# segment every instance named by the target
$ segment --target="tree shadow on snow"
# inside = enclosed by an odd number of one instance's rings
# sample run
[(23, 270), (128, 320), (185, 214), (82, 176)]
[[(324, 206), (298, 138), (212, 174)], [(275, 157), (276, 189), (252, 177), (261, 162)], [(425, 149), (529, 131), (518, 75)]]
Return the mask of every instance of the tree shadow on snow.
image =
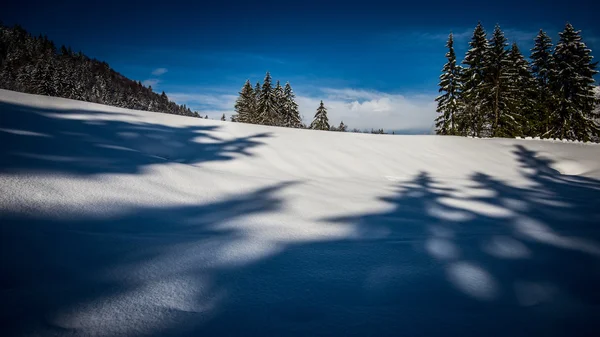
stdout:
[(269, 252), (268, 247), (252, 246), (246, 239), (247, 233), (235, 227), (236, 221), (253, 215), (276, 212), (282, 207), (283, 201), (277, 194), (292, 183), (280, 183), (245, 194), (241, 194), (213, 203), (175, 207), (135, 208), (123, 214), (106, 214), (102, 216), (85, 218), (51, 219), (1, 211), (0, 240), (2, 256), (0, 282), (2, 329), (4, 336), (32, 334), (41, 335), (73, 335), (128, 336), (143, 335), (190, 334), (190, 329), (208, 320), (210, 311), (226, 292), (214, 279), (214, 275), (224, 273), (255, 258), (247, 251), (253, 248), (258, 257)]
[[(347, 225), (353, 234), (345, 238), (274, 244), (266, 239), (246, 231), (254, 216), (282, 212), (286, 201), (277, 194), (289, 184), (280, 184), (208, 204), (159, 208), (136, 208), (127, 213), (107, 216), (51, 220), (1, 212), (2, 298), (3, 331), (8, 335), (192, 336), (589, 336), (600, 329), (600, 208), (600, 180), (562, 175), (551, 168), (551, 162), (520, 145), (514, 151), (527, 185), (511, 183), (477, 172), (468, 179), (469, 188), (452, 187), (423, 171), (398, 186), (397, 194), (380, 198), (391, 207), (386, 211), (323, 219), (323, 225)], [(50, 167), (31, 161), (18, 162), (2, 170), (39, 169), (79, 173), (124, 172), (118, 168)], [(191, 143), (200, 154), (185, 151), (173, 157), (192, 162), (212, 158), (229, 158), (228, 146), (208, 150)], [(86, 132), (114, 144), (121, 138), (103, 132), (100, 126), (85, 127), (81, 121), (60, 121), (62, 131)], [(73, 143), (70, 155), (50, 147), (39, 153), (83, 158), (99, 142), (91, 141), (79, 147)], [(147, 162), (101, 153), (117, 163), (122, 160), (127, 172), (135, 172)], [(199, 130), (161, 129), (185, 134), (179, 140), (187, 144)], [(135, 132), (136, 124), (111, 125), (108, 129)], [(20, 146), (22, 152), (33, 151), (39, 142)], [(241, 140), (241, 148), (255, 145), (254, 140)], [(41, 127), (30, 131), (58, 135)], [(254, 228), (273, 224), (253, 223)]]
[(592, 336), (600, 329), (600, 209), (600, 181), (588, 178), (562, 176), (551, 168), (551, 162), (538, 157), (536, 153), (518, 145), (514, 152), (529, 183), (520, 187), (480, 173), (474, 173), (467, 183), (471, 185), (467, 191), (449, 187), (426, 172), (420, 172), (413, 179), (401, 184), (396, 195), (380, 199), (392, 206), (390, 211), (341, 217), (324, 221), (351, 226), (355, 235), (345, 239), (293, 244), (287, 246), (279, 253), (231, 272), (215, 274), (217, 282), (231, 294), (222, 304), (218, 313), (195, 331), (202, 335), (279, 336)]
[(220, 139), (210, 133), (219, 130), (218, 126), (193, 125), (185, 127), (172, 127), (159, 124), (139, 123), (88, 118), (101, 115), (126, 116), (126, 112), (110, 114), (104, 112), (91, 110), (51, 110), (0, 102), (0, 172), (12, 172), (35, 171), (79, 174), (83, 175), (109, 173), (138, 173), (144, 166), (174, 162), (178, 163), (191, 164), (213, 161), (227, 161), (241, 155), (251, 156), (251, 149), (262, 144), (261, 139), (271, 135), (265, 133), (232, 139)]

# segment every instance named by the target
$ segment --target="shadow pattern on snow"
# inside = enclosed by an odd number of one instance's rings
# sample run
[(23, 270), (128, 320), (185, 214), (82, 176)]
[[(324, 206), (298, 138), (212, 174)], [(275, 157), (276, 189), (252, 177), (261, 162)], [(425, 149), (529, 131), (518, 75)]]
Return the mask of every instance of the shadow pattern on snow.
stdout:
[[(138, 173), (143, 166), (174, 162), (188, 164), (195, 164), (212, 161), (225, 161), (233, 159), (239, 155), (251, 156), (249, 150), (263, 143), (259, 140), (270, 136), (268, 132), (234, 139), (223, 140), (211, 135), (211, 131), (218, 131), (219, 126), (200, 126), (172, 127), (158, 124), (90, 119), (86, 121), (85, 116), (116, 115), (94, 110), (51, 110), (0, 102), (0, 172), (36, 171), (79, 174), (83, 175), (109, 173)], [(125, 111), (118, 115), (128, 115)], [(83, 116), (69, 117), (76, 114)]]
[[(2, 256), (1, 291), (3, 330), (7, 335), (20, 335), (183, 336), (590, 336), (600, 329), (600, 228), (600, 180), (561, 175), (550, 167), (552, 163), (520, 145), (513, 150), (529, 186), (515, 185), (478, 172), (469, 177), (470, 190), (463, 191), (450, 187), (424, 171), (398, 186), (397, 194), (380, 199), (393, 207), (388, 211), (340, 217), (321, 221), (349, 226), (355, 234), (343, 239), (274, 245), (260, 237), (252, 237), (234, 222), (282, 210), (286, 201), (276, 195), (288, 184), (280, 184), (208, 204), (163, 208), (137, 208), (126, 214), (107, 217), (55, 220), (27, 217), (18, 213), (1, 213), (0, 240)], [(206, 130), (184, 130), (150, 126), (157, 129), (144, 134), (135, 124), (87, 125), (81, 121), (53, 122), (31, 111), (26, 111), (39, 127), (24, 130), (52, 135), (61, 140), (62, 131), (87, 133), (113, 145), (127, 143), (117, 135), (104, 130), (121, 129), (143, 135), (182, 133), (172, 136), (191, 147), (171, 158), (190, 162), (230, 158), (225, 146), (209, 150), (189, 141)], [(132, 159), (106, 151), (115, 167), (56, 166), (31, 160), (3, 161), (2, 170), (44, 169), (76, 173), (135, 172), (155, 159)], [(83, 163), (88, 149), (101, 141), (73, 141), (68, 153), (50, 146), (33, 153), (44, 142), (36, 139), (30, 144), (15, 144), (21, 152), (78, 157)], [(236, 143), (242, 150), (257, 144), (250, 138)], [(6, 126), (2, 128), (26, 128), (22, 125)], [(5, 131), (2, 141), (12, 140)], [(2, 155), (15, 157), (3, 149)]]
[(246, 233), (233, 226), (239, 219), (254, 215), (275, 212), (281, 208), (283, 200), (276, 194), (294, 182), (277, 184), (208, 204), (159, 208), (137, 208), (121, 215), (107, 215), (101, 218), (65, 219), (52, 220), (19, 214), (1, 213), (0, 238), (2, 257), (0, 283), (2, 330), (4, 336), (32, 334), (41, 335), (90, 335), (113, 336), (157, 335), (186, 335), (210, 318), (214, 308), (227, 293), (220, 283), (222, 279), (234, 274), (239, 266), (269, 254), (273, 249), (247, 241)]

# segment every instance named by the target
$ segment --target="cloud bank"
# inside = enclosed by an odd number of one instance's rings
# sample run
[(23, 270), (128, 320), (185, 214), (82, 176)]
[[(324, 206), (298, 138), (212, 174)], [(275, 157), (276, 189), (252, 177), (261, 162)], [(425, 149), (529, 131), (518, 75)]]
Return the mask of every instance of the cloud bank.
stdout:
[[(377, 129), (382, 128), (389, 131), (402, 131), (414, 133), (430, 133), (433, 128), (436, 111), (435, 96), (431, 95), (409, 94), (411, 95), (392, 94), (375, 91), (359, 90), (348, 88), (339, 89), (329, 88), (322, 88), (309, 95), (299, 90), (296, 99), (301, 114), (305, 123), (309, 125), (321, 100), (323, 100), (328, 111), (328, 116), (331, 124), (336, 125), (343, 121), (350, 129), (357, 128), (363, 130)], [(210, 94), (179, 93), (168, 93), (169, 98), (180, 104), (185, 104), (210, 118), (217, 119), (224, 113), (229, 117), (234, 113), (234, 105), (237, 95), (215, 93)]]
[(157, 68), (152, 71), (152, 75), (158, 76), (162, 75), (168, 71), (166, 68)]

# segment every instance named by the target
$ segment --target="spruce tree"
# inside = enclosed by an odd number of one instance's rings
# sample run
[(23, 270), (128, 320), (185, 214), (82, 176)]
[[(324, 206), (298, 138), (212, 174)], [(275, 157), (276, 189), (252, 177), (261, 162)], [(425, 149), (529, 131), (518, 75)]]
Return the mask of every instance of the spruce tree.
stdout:
[(295, 95), (293, 91), (289, 82), (287, 82), (284, 89), (283, 119), (283, 126), (287, 127), (296, 128), (303, 128), (302, 120), (299, 113), (298, 105), (295, 101)]
[(255, 122), (253, 123), (258, 123), (258, 107), (260, 99), (261, 91), (262, 90), (261, 87), (260, 81), (257, 81), (257, 82), (254, 89), (255, 98), (254, 101), (255, 110), (253, 114)]
[(247, 80), (240, 92), (235, 104), (235, 110), (237, 114), (234, 118), (236, 121), (244, 123), (256, 123), (255, 117), (256, 103), (255, 94), (251, 84), (249, 80)]
[(324, 105), (323, 101), (321, 101), (316, 113), (314, 117), (314, 119), (310, 126), (311, 129), (320, 130), (329, 130), (330, 126), (328, 122), (327, 111)]
[(597, 62), (592, 62), (591, 50), (587, 48), (580, 35), (580, 31), (576, 31), (571, 24), (567, 23), (563, 32), (559, 33), (560, 38), (553, 55), (556, 66), (550, 77), (551, 85), (557, 100), (556, 114), (551, 117), (551, 128), (549, 132), (552, 137), (559, 137), (563, 139), (570, 139), (587, 141), (600, 134), (600, 127), (595, 121), (598, 116), (594, 111), (595, 104), (594, 89), (594, 81), (593, 77), (596, 73)]
[(555, 64), (552, 54), (552, 42), (550, 38), (541, 28), (535, 39), (534, 46), (531, 51), (531, 68), (532, 74), (536, 81), (535, 90), (535, 117), (528, 121), (533, 129), (533, 134), (542, 136), (547, 134), (550, 130), (550, 122), (551, 112), (553, 108), (553, 97), (550, 85), (550, 76), (554, 69)]
[(283, 87), (280, 85), (280, 81), (278, 80), (274, 89), (277, 117), (277, 126), (284, 126), (284, 120), (283, 122), (284, 116), (285, 96)]
[(459, 116), (458, 122), (460, 134), (480, 137), (483, 134), (487, 111), (484, 103), (485, 99), (489, 97), (487, 88), (485, 86), (487, 59), (489, 46), (485, 30), (479, 22), (473, 33), (472, 39), (469, 43), (471, 48), (467, 52), (462, 63), (467, 66), (463, 69), (462, 82), (461, 103), (463, 106), (463, 110)]
[(342, 132), (346, 132), (347, 130), (347, 125), (344, 124), (342, 120), (337, 128), (337, 131)]
[(448, 38), (446, 46), (449, 50), (446, 54), (447, 62), (442, 69), (443, 74), (440, 76), (439, 91), (442, 94), (436, 98), (438, 105), (436, 111), (441, 115), (436, 118), (436, 133), (444, 135), (453, 135), (457, 134), (455, 117), (459, 113), (460, 105), (459, 99), (461, 83), (460, 84), (462, 68), (456, 64), (456, 57), (453, 45), (453, 34), (451, 33)]
[(508, 130), (499, 130), (504, 127), (512, 128), (504, 123), (510, 122), (510, 118), (506, 118), (502, 116), (506, 111), (509, 98), (507, 84), (508, 59), (507, 58), (508, 52), (505, 48), (508, 46), (507, 41), (499, 25), (496, 25), (492, 36), (489, 42), (488, 54), (485, 62), (486, 84), (485, 89), (488, 96), (484, 98), (484, 105), (489, 114), (486, 118), (491, 125), (491, 137), (506, 136)]
[(226, 118), (225, 113), (223, 113), (221, 119), (221, 121), (226, 121)]
[(258, 123), (263, 125), (267, 125), (276, 126), (280, 124), (278, 110), (278, 105), (276, 93), (272, 86), (271, 81), (271, 77), (269, 72), (267, 72), (262, 87), (258, 104)]
[(513, 43), (507, 57), (508, 61), (506, 75), (506, 83), (507, 95), (506, 108), (500, 116), (497, 135), (503, 137), (511, 137), (527, 135), (532, 136), (535, 134), (535, 125), (536, 117), (534, 113), (535, 82), (532, 76), (530, 66), (521, 53), (516, 43)]

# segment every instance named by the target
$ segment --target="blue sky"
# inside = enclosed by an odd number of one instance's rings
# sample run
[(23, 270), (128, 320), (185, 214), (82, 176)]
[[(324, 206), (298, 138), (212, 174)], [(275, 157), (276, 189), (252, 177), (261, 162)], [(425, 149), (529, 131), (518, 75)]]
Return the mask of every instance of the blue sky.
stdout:
[(592, 50), (600, 49), (600, 26), (596, 17), (600, 6), (592, 1), (573, 1), (551, 4), (546, 1), (426, 1), (406, 3), (398, 1), (250, 1), (115, 1), (90, 2), (65, 0), (58, 4), (47, 1), (8, 1), (0, 11), (0, 19), (6, 24), (18, 23), (34, 34), (45, 33), (58, 44), (65, 44), (108, 63), (125, 76), (151, 84), (156, 91), (164, 91), (179, 103), (184, 103), (214, 118), (231, 113), (235, 96), (246, 79), (262, 81), (265, 71), (270, 71), (275, 79), (290, 81), (298, 96), (301, 112), (308, 122), (322, 98), (325, 102), (332, 122), (337, 124), (341, 119), (352, 128), (429, 129), (433, 123), (438, 76), (445, 61), (445, 41), (450, 30), (455, 33), (457, 54), (461, 60), (474, 27), (480, 20), (489, 33), (498, 22), (510, 41), (516, 41), (527, 55), (537, 31), (543, 27), (555, 41), (567, 20), (582, 31), (584, 40)]

